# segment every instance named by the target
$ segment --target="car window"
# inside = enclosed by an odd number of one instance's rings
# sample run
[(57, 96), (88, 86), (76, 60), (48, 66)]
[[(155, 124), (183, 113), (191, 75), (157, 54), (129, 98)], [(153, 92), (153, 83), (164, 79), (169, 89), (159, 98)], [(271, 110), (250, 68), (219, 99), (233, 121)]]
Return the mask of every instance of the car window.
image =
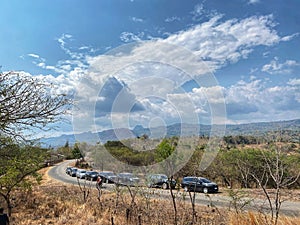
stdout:
[(189, 180), (191, 179), (187, 178), (182, 179), (185, 181), (183, 182), (186, 182), (191, 181)]
[(195, 182), (199, 182), (198, 178), (193, 178), (192, 181)]
[(168, 179), (166, 175), (162, 175), (161, 174), (160, 179)]
[(205, 178), (201, 178), (200, 181), (204, 183), (211, 183), (211, 181)]

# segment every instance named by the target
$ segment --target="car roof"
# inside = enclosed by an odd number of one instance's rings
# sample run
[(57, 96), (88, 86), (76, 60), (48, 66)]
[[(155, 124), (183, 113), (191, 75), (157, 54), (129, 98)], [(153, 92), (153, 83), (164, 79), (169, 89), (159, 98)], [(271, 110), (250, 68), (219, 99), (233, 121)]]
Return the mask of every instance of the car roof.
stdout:
[(127, 172), (123, 172), (118, 174), (125, 175), (132, 175), (134, 173)]
[(98, 172), (101, 173), (115, 173), (112, 171), (100, 171), (102, 172)]
[(209, 180), (210, 179), (203, 177), (191, 176), (187, 176), (182, 179), (194, 178), (201, 179)]

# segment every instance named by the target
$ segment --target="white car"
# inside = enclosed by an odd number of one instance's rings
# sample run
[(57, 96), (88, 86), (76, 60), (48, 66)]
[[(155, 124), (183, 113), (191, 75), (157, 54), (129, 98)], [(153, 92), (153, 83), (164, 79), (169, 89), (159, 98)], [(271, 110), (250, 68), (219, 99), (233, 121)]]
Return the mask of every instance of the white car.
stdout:
[(78, 170), (76, 174), (76, 177), (82, 179), (84, 179), (86, 174), (86, 170)]

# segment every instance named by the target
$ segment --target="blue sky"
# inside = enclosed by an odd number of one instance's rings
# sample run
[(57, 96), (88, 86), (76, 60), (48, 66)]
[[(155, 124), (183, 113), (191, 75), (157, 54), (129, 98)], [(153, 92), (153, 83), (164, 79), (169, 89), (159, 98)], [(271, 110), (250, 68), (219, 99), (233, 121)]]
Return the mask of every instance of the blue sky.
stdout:
[[(101, 130), (117, 126), (133, 126), (140, 123), (144, 126), (168, 124), (182, 120), (188, 122), (194, 121), (192, 115), (196, 114), (201, 123), (241, 123), (284, 120), (299, 118), (300, 112), (300, 47), (300, 1), (294, 0), (281, 1), (263, 0), (202, 1), (196, 0), (183, 1), (175, 0), (93, 0), (87, 1), (71, 0), (28, 0), (24, 1), (4, 0), (0, 3), (1, 14), (0, 55), (0, 64), (3, 72), (13, 70), (32, 76), (43, 78), (57, 85), (57, 91), (74, 95), (82, 108), (72, 121), (80, 121), (76, 124), (62, 125), (60, 132), (71, 132), (76, 125), (76, 131)], [(190, 81), (181, 69), (159, 63), (139, 63), (135, 60), (148, 59), (148, 50), (152, 55), (151, 59), (157, 59), (149, 42), (162, 48), (156, 50), (162, 54), (163, 43), (174, 45), (181, 51), (189, 50), (198, 60), (204, 62), (209, 72), (217, 81), (208, 87), (193, 85), (184, 91), (184, 97), (169, 87), (171, 83), (178, 86), (182, 82)], [(140, 43), (129, 53), (130, 57), (124, 58), (120, 61), (111, 58), (115, 49), (129, 43)], [(127, 102), (132, 107), (130, 113), (119, 109), (113, 115), (109, 112), (114, 110), (114, 101), (122, 91), (122, 102)], [(222, 92), (222, 101), (226, 108), (226, 118), (213, 113)], [(193, 106), (189, 113), (182, 111), (188, 107), (181, 102), (188, 96)], [(114, 62), (122, 63), (123, 67), (116, 71)], [(188, 60), (184, 63), (177, 61), (183, 68), (187, 68)], [(133, 60), (134, 65), (128, 65), (128, 59)], [(152, 95), (147, 89), (148, 85), (153, 91)], [(103, 69), (103, 63), (111, 67)], [(154, 86), (159, 80), (160, 86)], [(139, 89), (142, 85), (144, 93)]]

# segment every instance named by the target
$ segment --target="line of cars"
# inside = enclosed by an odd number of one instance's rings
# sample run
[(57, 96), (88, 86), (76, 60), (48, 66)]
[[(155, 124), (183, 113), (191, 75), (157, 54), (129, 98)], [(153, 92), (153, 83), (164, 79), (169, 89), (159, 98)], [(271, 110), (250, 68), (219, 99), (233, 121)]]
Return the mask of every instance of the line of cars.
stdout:
[(121, 185), (131, 185), (129, 186), (138, 185), (140, 182), (140, 178), (131, 173), (119, 173), (117, 174), (111, 171), (102, 171), (102, 172), (83, 170), (85, 169), (79, 169), (75, 167), (67, 167), (65, 171), (66, 173), (67, 174), (73, 177), (77, 177), (79, 179), (84, 179), (92, 181), (96, 181), (99, 176), (101, 177), (103, 183), (113, 183)]
[(151, 174), (147, 175), (143, 183), (142, 179), (136, 176), (132, 173), (125, 172), (121, 173), (115, 173), (111, 171), (104, 171), (100, 172), (94, 171), (89, 171), (72, 167), (66, 167), (66, 173), (73, 177), (77, 177), (79, 179), (84, 179), (92, 181), (96, 181), (99, 175), (104, 183), (113, 183), (117, 185), (134, 186), (140, 186), (145, 184), (149, 188), (157, 188), (168, 189), (170, 188), (175, 189), (177, 185), (184, 189), (184, 191), (191, 191), (207, 193), (217, 193), (219, 190), (217, 183), (212, 182), (206, 178), (193, 176), (184, 177), (179, 184), (174, 179), (170, 180), (165, 174)]

